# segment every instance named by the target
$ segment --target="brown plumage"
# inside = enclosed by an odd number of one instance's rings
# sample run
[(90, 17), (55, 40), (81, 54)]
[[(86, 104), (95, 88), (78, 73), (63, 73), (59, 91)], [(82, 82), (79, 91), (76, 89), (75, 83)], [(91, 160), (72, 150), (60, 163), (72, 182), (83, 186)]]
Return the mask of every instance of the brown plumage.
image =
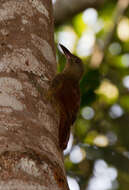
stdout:
[(70, 131), (70, 127), (74, 122), (76, 119), (77, 114), (80, 104), (80, 95), (79, 82), (83, 74), (83, 65), (81, 60), (76, 56), (72, 54), (62, 45), (60, 45), (66, 57), (67, 63), (66, 61), (66, 65), (62, 73), (56, 75), (51, 84), (49, 90), (57, 103), (60, 113), (60, 117), (59, 136), (59, 143), (60, 147), (62, 150), (66, 148), (69, 139)]

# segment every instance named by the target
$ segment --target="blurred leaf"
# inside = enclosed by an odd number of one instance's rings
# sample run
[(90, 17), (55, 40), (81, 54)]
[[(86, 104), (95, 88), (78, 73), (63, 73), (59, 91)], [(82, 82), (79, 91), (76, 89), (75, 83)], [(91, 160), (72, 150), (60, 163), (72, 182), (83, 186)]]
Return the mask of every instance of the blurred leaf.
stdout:
[(80, 84), (81, 92), (82, 95), (81, 100), (81, 106), (89, 105), (94, 101), (95, 101), (97, 96), (96, 95), (95, 91), (98, 87), (100, 83), (100, 73), (98, 69), (94, 70), (96, 69), (89, 69), (85, 74)]
[(101, 84), (97, 90), (96, 91), (96, 92), (99, 96), (101, 100), (102, 101), (103, 101), (109, 104), (113, 104), (118, 99), (119, 93), (118, 88), (113, 84), (109, 81), (107, 80), (103, 80), (101, 83)]
[(73, 18), (73, 25), (75, 29), (75, 30), (79, 36), (81, 36), (83, 32), (84, 32), (86, 28), (86, 24), (84, 22), (82, 18), (82, 13), (81, 13), (77, 15)]
[(64, 55), (60, 52), (58, 48), (57, 49), (58, 62), (57, 69), (58, 67), (58, 72), (62, 72), (65, 66), (66, 60)]
[(124, 108), (128, 111), (129, 111), (129, 95), (124, 95), (126, 96), (122, 96), (120, 99), (120, 103), (123, 107)]
[(96, 132), (98, 131), (92, 131), (90, 132), (89, 132), (84, 141), (86, 143), (92, 145), (95, 143), (93, 142), (98, 133)]
[(81, 118), (80, 118), (76, 121), (74, 129), (75, 135), (81, 138), (85, 137), (87, 131), (89, 127), (89, 125), (87, 121)]
[(65, 159), (64, 165), (65, 163), (66, 170), (70, 170), (73, 166), (73, 164), (69, 158), (68, 155)]

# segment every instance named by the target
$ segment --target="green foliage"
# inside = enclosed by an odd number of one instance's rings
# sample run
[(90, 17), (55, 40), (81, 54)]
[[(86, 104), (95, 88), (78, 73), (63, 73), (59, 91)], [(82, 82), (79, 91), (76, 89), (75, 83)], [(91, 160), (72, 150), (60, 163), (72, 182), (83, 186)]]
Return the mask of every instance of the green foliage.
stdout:
[(100, 81), (100, 74), (99, 69), (91, 69), (89, 68), (85, 74), (80, 84), (81, 92), (82, 96), (81, 97), (81, 106), (90, 105), (92, 103), (96, 100), (96, 95), (95, 90), (99, 87)]
[(126, 96), (122, 96), (120, 99), (120, 102), (123, 107), (128, 111), (129, 111), (129, 95), (124, 95)]
[(74, 133), (79, 139), (80, 137), (80, 140), (84, 138), (88, 129), (89, 129), (89, 125), (88, 122), (85, 122), (87, 121), (82, 118), (79, 118), (75, 124)]
[(73, 26), (78, 35), (81, 36), (82, 34), (85, 30), (86, 25), (83, 20), (82, 17), (82, 13), (81, 13), (77, 15), (73, 18), (72, 24), (73, 22)]
[[(79, 114), (72, 130), (72, 133), (74, 138), (73, 143), (73, 147), (67, 154), (65, 158), (65, 164), (68, 175), (77, 180), (82, 190), (86, 190), (90, 180), (94, 175), (95, 170), (94, 167), (97, 160), (101, 159), (105, 161), (105, 168), (109, 168), (111, 170), (113, 166), (117, 174), (111, 184), (118, 184), (111, 189), (123, 190), (129, 188), (129, 136), (129, 78), (127, 78), (129, 75), (129, 8), (121, 15), (112, 33), (112, 27), (114, 27), (114, 12), (116, 9), (118, 1), (114, 0), (113, 1), (109, 0), (99, 9), (91, 15), (96, 15), (96, 21), (91, 20), (88, 24), (87, 19), (89, 15), (85, 18), (84, 17), (84, 11), (75, 16), (67, 23), (56, 29), (56, 42), (63, 43), (60, 39), (59, 34), (61, 31), (70, 32), (70, 35), (67, 34), (63, 42), (70, 50), (81, 58), (84, 62), (85, 72), (82, 81), (80, 82), (81, 98), (81, 104)], [(109, 40), (108, 44), (102, 52), (103, 54), (103, 58), (99, 65), (92, 67), (91, 64), (92, 57), (95, 53), (94, 46), (96, 44), (102, 49), (107, 38)], [(58, 63), (58, 72), (62, 71), (65, 64), (65, 59), (58, 49), (57, 51)], [(78, 151), (75, 156), (82, 155), (80, 161), (75, 161), (71, 155)], [(88, 109), (88, 111), (82, 114), (84, 108)], [(96, 61), (98, 60), (100, 55), (96, 55)], [(74, 149), (77, 147), (76, 152)], [(111, 34), (111, 39), (109, 35), (109, 34)], [(99, 190), (96, 186), (96, 190)]]

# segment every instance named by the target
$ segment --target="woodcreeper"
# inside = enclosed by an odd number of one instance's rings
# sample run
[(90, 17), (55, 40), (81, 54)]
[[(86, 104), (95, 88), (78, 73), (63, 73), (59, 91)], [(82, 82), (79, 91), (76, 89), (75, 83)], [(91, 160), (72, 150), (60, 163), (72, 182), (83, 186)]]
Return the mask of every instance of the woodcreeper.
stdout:
[(69, 139), (70, 133), (70, 128), (76, 119), (80, 104), (80, 91), (79, 82), (82, 77), (84, 71), (83, 64), (80, 58), (70, 53), (70, 51), (62, 45), (60, 45), (66, 57), (66, 64), (64, 69), (62, 73), (56, 75), (52, 81), (50, 86), (49, 90), (57, 103), (59, 108), (60, 116), (59, 136), (59, 143), (60, 147), (62, 150), (66, 148)]

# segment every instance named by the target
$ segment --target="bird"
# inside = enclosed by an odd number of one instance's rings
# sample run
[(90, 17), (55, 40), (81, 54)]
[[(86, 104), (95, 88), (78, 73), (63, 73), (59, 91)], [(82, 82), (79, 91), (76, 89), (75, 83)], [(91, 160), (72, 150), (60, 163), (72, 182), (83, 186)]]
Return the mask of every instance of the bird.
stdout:
[(79, 83), (83, 75), (84, 71), (82, 60), (78, 57), (72, 54), (66, 47), (61, 44), (59, 44), (66, 58), (66, 62), (64, 70), (60, 73), (56, 75), (53, 79), (50, 84), (49, 91), (57, 106), (60, 114), (59, 131), (59, 145), (62, 151), (67, 147), (68, 142), (70, 134), (70, 130), (77, 117), (77, 115), (80, 105), (80, 90)]

